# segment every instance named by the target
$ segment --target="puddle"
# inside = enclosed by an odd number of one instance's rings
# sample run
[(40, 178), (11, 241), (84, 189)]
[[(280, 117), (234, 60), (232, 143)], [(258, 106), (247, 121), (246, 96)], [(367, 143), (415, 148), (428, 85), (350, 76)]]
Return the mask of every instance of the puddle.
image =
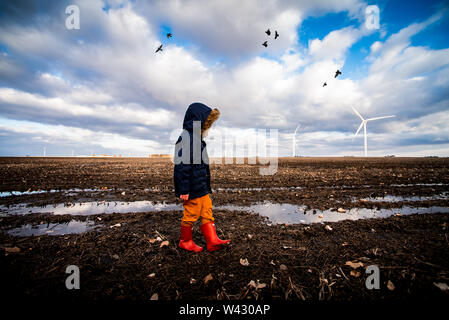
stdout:
[[(132, 193), (134, 191), (129, 189), (119, 188), (111, 188), (107, 189), (93, 188), (79, 189), (81, 188), (74, 188), (70, 189), (57, 189), (45, 190), (23, 191), (6, 191), (0, 192), (0, 198), (5, 197), (18, 196), (39, 194), (46, 193), (63, 193), (67, 196), (75, 196), (80, 193), (84, 193), (88, 192), (92, 193), (109, 192), (121, 192), (123, 191)], [(174, 190), (163, 190), (157, 187), (150, 188), (146, 188), (142, 190), (145, 192), (154, 192), (169, 191), (174, 192)]]
[(420, 201), (439, 200), (449, 200), (449, 193), (447, 192), (443, 192), (443, 193), (435, 195), (427, 196), (416, 196), (406, 197), (400, 196), (386, 195), (382, 197), (372, 197), (357, 199), (359, 198), (353, 198), (353, 202), (363, 201), (376, 202), (401, 202), (405, 201), (414, 202)]
[[(340, 213), (331, 209), (322, 211), (310, 209), (306, 211), (306, 206), (301, 205), (270, 203), (272, 202), (264, 202), (248, 206), (240, 206), (232, 205), (216, 206), (215, 209), (222, 209), (243, 211), (257, 214), (267, 217), (273, 223), (285, 223), (292, 224), (299, 223), (334, 222), (348, 219), (353, 220), (369, 218), (385, 218), (397, 214), (406, 215), (416, 213), (429, 213), (438, 212), (449, 213), (449, 207), (431, 206), (433, 207), (416, 207), (404, 206), (400, 208), (380, 209), (356, 208), (349, 209), (344, 213)], [(4, 206), (0, 206), (0, 212), (4, 215), (43, 213), (78, 215), (108, 214), (113, 213), (152, 212), (178, 210), (183, 210), (182, 205), (170, 203), (147, 201), (123, 202), (104, 202), (92, 202), (65, 204), (49, 205), (38, 207), (30, 207), (25, 204), (11, 206), (8, 208)]]
[(73, 220), (66, 223), (47, 223), (36, 225), (27, 224), (20, 227), (4, 231), (13, 236), (19, 236), (24, 237), (28, 236), (53, 235), (79, 234), (98, 227), (101, 225), (96, 225), (91, 221), (77, 221)]
[(221, 188), (213, 189), (213, 191), (224, 192), (230, 192), (249, 191), (257, 191), (257, 192), (269, 190), (300, 190), (305, 188), (301, 187), (297, 186), (299, 187), (256, 187), (236, 188)]
[[(88, 188), (84, 189), (76, 188), (70, 189), (57, 189), (45, 190), (23, 191), (6, 191), (0, 192), (0, 198), (3, 197), (17, 196), (38, 194), (47, 193), (64, 193), (70, 197), (82, 192), (90, 192), (97, 193), (102, 192), (119, 191), (132, 192), (131, 190), (120, 188), (103, 189), (99, 188)], [(449, 184), (439, 183), (417, 183), (415, 184), (394, 184), (377, 186), (371, 185), (363, 185), (351, 186), (347, 185), (335, 186), (318, 186), (313, 188), (320, 189), (336, 189), (340, 188), (347, 189), (374, 188), (372, 187), (415, 187), (423, 186), (427, 187), (438, 186), (449, 186)], [(269, 190), (300, 190), (305, 189), (305, 187), (299, 186), (291, 186), (287, 187), (258, 187), (236, 188), (219, 188), (213, 189), (213, 191), (224, 192), (253, 191), (257, 192)], [(163, 190), (157, 187), (143, 189), (144, 192), (149, 192), (174, 191), (172, 190)]]
[(72, 189), (63, 189), (59, 190), (55, 189), (47, 190), (22, 191), (14, 191), (0, 192), (0, 197), (18, 196), (27, 195), (39, 194), (46, 193), (65, 193), (69, 195), (72, 195), (83, 192), (102, 192), (106, 191), (117, 190), (118, 189), (109, 189), (105, 190), (101, 189), (90, 189), (92, 188), (84, 189), (74, 188)]
[(434, 186), (449, 186), (449, 184), (441, 183), (418, 183), (414, 184), (392, 184), (388, 186), (397, 187), (408, 187), (421, 186), (425, 186), (429, 187)]
[(411, 207), (405, 206), (401, 208), (382, 209), (354, 208), (348, 210), (344, 213), (340, 213), (336, 211), (328, 210), (316, 210), (310, 209), (306, 212), (306, 206), (301, 206), (290, 204), (279, 204), (268, 202), (248, 206), (237, 206), (229, 205), (220, 207), (220, 209), (236, 210), (254, 213), (268, 217), (271, 223), (276, 224), (295, 224), (300, 223), (305, 224), (321, 222), (335, 222), (345, 220), (354, 220), (372, 218), (386, 218), (396, 214), (407, 215), (416, 213), (420, 214), (441, 212), (442, 213), (449, 213), (449, 207), (441, 207), (437, 206), (429, 207)]
[(122, 202), (111, 201), (109, 202), (104, 201), (100, 202), (91, 202), (49, 205), (37, 207), (38, 206), (27, 206), (27, 204), (13, 205), (9, 206), (9, 208), (5, 206), (0, 206), (0, 214), (5, 215), (43, 213), (50, 213), (58, 215), (68, 214), (71, 215), (86, 215), (118, 213), (143, 212), (178, 210), (182, 210), (182, 205), (178, 204), (170, 204), (163, 202), (144, 201)]

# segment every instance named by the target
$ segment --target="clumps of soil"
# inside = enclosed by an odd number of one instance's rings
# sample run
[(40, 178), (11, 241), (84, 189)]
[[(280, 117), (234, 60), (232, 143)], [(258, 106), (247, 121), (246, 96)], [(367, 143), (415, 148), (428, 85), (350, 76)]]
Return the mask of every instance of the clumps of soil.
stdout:
[[(0, 259), (3, 277), (3, 286), (12, 298), (29, 297), (51, 297), (69, 299), (118, 300), (148, 300), (155, 292), (161, 300), (184, 299), (238, 299), (249, 298), (267, 300), (276, 299), (285, 300), (361, 300), (420, 298), (429, 299), (447, 297), (447, 293), (438, 288), (434, 283), (446, 282), (449, 270), (448, 214), (420, 215), (328, 223), (332, 232), (323, 224), (303, 225), (268, 225), (263, 217), (243, 212), (223, 211), (215, 212), (217, 231), (220, 237), (233, 240), (223, 251), (191, 253), (177, 247), (181, 212), (167, 212), (100, 215), (80, 218), (101, 221), (102, 228), (82, 234), (61, 236), (13, 237), (0, 232), (0, 242), (3, 249)], [(380, 269), (381, 286), (379, 290), (368, 290), (365, 285), (365, 267), (376, 264)], [(81, 290), (67, 290), (65, 286), (67, 265), (78, 265), (81, 275)], [(197, 225), (194, 230), (194, 239), (197, 244), (206, 246)], [(70, 217), (40, 216), (28, 219), (51, 221)], [(348, 261), (362, 265), (355, 269), (347, 264)], [(16, 225), (13, 217), (9, 217), (9, 224)], [(247, 259), (248, 265), (241, 264), (241, 259)], [(18, 247), (19, 253), (8, 249)]]

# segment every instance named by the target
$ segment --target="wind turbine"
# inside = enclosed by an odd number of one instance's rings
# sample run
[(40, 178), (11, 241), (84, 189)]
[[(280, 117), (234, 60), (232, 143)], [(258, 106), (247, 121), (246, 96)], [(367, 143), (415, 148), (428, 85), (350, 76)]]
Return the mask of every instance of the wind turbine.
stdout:
[(298, 125), (295, 130), (294, 133), (293, 138), (293, 142), (292, 140), (293, 144), (293, 157), (296, 157), (296, 135), (298, 128), (299, 130), (300, 125)]
[(395, 115), (379, 117), (364, 119), (358, 111), (353, 107), (352, 106), (353, 111), (357, 114), (362, 121), (353, 138), (353, 139), (357, 136), (363, 125), (364, 129), (364, 149), (365, 157), (367, 157), (367, 128), (366, 130), (367, 122), (370, 121), (377, 120), (386, 118), (390, 118), (395, 117)]

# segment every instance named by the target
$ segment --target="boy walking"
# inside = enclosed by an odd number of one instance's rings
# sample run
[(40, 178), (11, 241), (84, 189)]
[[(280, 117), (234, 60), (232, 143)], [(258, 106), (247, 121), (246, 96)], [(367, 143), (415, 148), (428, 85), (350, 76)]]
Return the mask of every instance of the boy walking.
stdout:
[(212, 211), (212, 202), (209, 195), (211, 193), (210, 178), (209, 161), (207, 153), (206, 144), (203, 139), (206, 132), (218, 118), (220, 114), (217, 108), (212, 109), (205, 105), (200, 103), (193, 103), (188, 108), (185, 115), (183, 125), (184, 132), (179, 138), (176, 144), (175, 151), (174, 181), (175, 189), (175, 195), (183, 200), (183, 205), (184, 209), (181, 224), (181, 238), (179, 243), (179, 247), (190, 251), (201, 252), (203, 248), (195, 244), (192, 239), (193, 224), (201, 217), (201, 224), (200, 229), (206, 240), (208, 251), (214, 251), (220, 249), (231, 240), (223, 240), (219, 239), (216, 233)]

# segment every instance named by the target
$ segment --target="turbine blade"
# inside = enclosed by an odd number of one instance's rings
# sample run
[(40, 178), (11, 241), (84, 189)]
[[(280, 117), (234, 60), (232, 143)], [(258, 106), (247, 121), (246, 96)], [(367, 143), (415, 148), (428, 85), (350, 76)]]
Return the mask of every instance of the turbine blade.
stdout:
[(380, 117), (370, 118), (366, 120), (368, 121), (377, 120), (382, 119), (395, 117), (395, 115), (391, 115), (393, 116), (386, 116)]
[(364, 119), (358, 111), (353, 107), (351, 107), (355, 113), (359, 116), (362, 121), (364, 120)]
[(300, 126), (299, 124), (296, 128), (294, 134), (295, 132), (295, 136), (297, 131), (298, 130)]
[(358, 128), (358, 129), (355, 134), (352, 140), (354, 140), (354, 139), (357, 135), (361, 129), (364, 123), (362, 122)]

